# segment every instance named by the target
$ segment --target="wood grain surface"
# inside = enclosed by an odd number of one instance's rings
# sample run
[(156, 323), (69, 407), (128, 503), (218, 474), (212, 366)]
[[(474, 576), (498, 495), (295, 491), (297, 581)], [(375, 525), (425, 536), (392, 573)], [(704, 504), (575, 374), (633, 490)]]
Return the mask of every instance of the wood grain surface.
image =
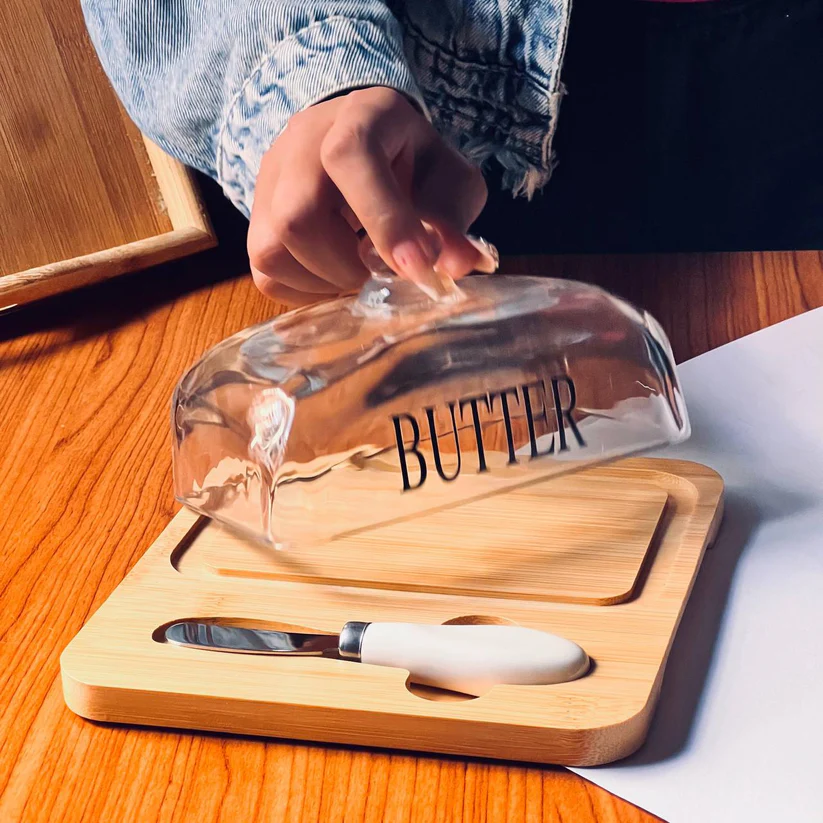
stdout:
[[(10, 273), (110, 247), (172, 230), (168, 216), (146, 207), (160, 198), (138, 130), (123, 114), (90, 45), (78, 3), (63, 3), (58, 0), (5, 0), (0, 6), (0, 25), (4, 44), (0, 51), (0, 86), (4, 91), (4, 102), (0, 109), (0, 212), (3, 216), (3, 242), (0, 246), (0, 273)], [(131, 143), (138, 151), (122, 150)]]
[[(450, 759), (99, 725), (76, 718), (63, 704), (58, 667), (59, 653), (173, 517), (168, 406), (174, 384), (185, 368), (210, 345), (276, 310), (256, 293), (245, 271), (241, 222), (217, 202), (212, 210), (222, 246), (197, 257), (32, 305), (0, 320), (0, 478), (2, 563), (0, 567), (0, 815), (1, 821), (346, 821), (417, 821), (596, 823), (646, 823), (656, 819), (563, 770)], [(682, 360), (823, 303), (823, 254), (797, 253), (510, 260), (508, 270), (562, 273), (607, 284), (652, 311), (671, 335), (677, 357)]]
[[(382, 590), (511, 599), (517, 601), (588, 603), (599, 606), (627, 601), (634, 592), (669, 497), (663, 486), (626, 474), (615, 479), (590, 473), (568, 475), (557, 482), (534, 483), (495, 494), (491, 504), (486, 498), (438, 508), (406, 518), (371, 526), (330, 541), (301, 547), (297, 553), (270, 551), (248, 541), (239, 540), (224, 529), (209, 529), (197, 536), (198, 557), (204, 567), (221, 576)], [(386, 478), (362, 478), (368, 472), (360, 471), (350, 479), (353, 493), (343, 492), (350, 507), (358, 503), (357, 482), (370, 485)], [(362, 509), (374, 495), (369, 489), (358, 500)], [(509, 453), (486, 450), (485, 455), (507, 460)], [(466, 476), (464, 488), (471, 489), (474, 477)], [(389, 459), (381, 464), (383, 475)]]
[(0, 88), (3, 92), (0, 107), (0, 309), (189, 254), (213, 245), (214, 239), (192, 183), (191, 173), (152, 145), (148, 146), (122, 109), (89, 41), (79, 3), (56, 0), (4, 0), (0, 5)]
[[(187, 509), (179, 514), (64, 651), (61, 664), (65, 701), (79, 716), (100, 721), (269, 736), (569, 766), (594, 766), (615, 761), (635, 752), (644, 740), (659, 693), (660, 676), (706, 547), (714, 540), (722, 514), (723, 480), (710, 468), (687, 461), (633, 458), (547, 482), (533, 484), (362, 532), (313, 553), (308, 547), (277, 552), (231, 534)], [(479, 621), (508, 624), (554, 633), (580, 645), (595, 663), (585, 676), (546, 687), (518, 686), (504, 680), (474, 699), (421, 699), (402, 668), (362, 665), (323, 657), (219, 655), (158, 642), (157, 631), (180, 619), (227, 618), (296, 631), (335, 633), (353, 616), (367, 622), (440, 624)], [(643, 578), (634, 597), (611, 608), (587, 590), (626, 592), (643, 563)], [(425, 575), (385, 559), (411, 555), (427, 558)], [(484, 537), (505, 517), (509, 532), (497, 532), (493, 553), (484, 551)], [(557, 573), (541, 597), (533, 583), (542, 567)], [(585, 562), (588, 542), (600, 543), (601, 567)], [(613, 548), (602, 544), (602, 531), (612, 532)], [(619, 504), (604, 510), (596, 504), (601, 498)], [(505, 595), (489, 580), (507, 580)], [(223, 575), (212, 572), (214, 562), (225, 564)]]

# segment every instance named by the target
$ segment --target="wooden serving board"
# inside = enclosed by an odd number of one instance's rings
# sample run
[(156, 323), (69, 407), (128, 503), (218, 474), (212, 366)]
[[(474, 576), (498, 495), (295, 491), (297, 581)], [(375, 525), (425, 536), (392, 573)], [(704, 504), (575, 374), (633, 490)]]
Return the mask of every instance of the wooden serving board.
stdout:
[[(641, 745), (647, 733), (671, 645), (704, 552), (716, 534), (722, 511), (723, 480), (709, 468), (682, 460), (633, 459), (530, 485), (403, 522), (381, 526), (310, 552), (280, 553), (252, 544), (187, 511), (181, 511), (61, 655), (64, 697), (72, 711), (94, 720), (176, 727), (578, 766), (601, 764), (627, 756)], [(513, 623), (556, 633), (578, 642), (594, 660), (590, 673), (577, 681), (549, 686), (498, 686), (477, 699), (408, 685), (405, 671), (324, 658), (237, 655), (175, 647), (162, 641), (162, 628), (177, 619), (223, 617), (254, 625), (335, 632), (348, 620), (376, 621)]]
[(63, 3), (58, 0), (4, 0), (0, 5), (0, 86), (4, 92), (0, 112), (0, 216), (3, 224), (0, 242), (0, 310), (188, 254), (215, 245), (215, 238), (190, 171), (142, 137), (123, 111), (89, 41), (79, 3)]

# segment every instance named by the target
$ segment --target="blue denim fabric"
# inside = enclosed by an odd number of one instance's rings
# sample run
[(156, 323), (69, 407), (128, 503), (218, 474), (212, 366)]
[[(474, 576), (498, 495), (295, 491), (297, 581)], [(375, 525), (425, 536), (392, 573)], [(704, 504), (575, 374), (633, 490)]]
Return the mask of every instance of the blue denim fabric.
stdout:
[(348, 88), (377, 85), (392, 87), (416, 100), (443, 136), (478, 163), (495, 155), (507, 170), (503, 184), (515, 191), (530, 194), (547, 180), (552, 166), (551, 146), (562, 89), (559, 78), (571, 0), (294, 0), (82, 0), (87, 26), (102, 63), (126, 109), (143, 132), (173, 156), (215, 178), (240, 210), (249, 215), (261, 158), (293, 114)]

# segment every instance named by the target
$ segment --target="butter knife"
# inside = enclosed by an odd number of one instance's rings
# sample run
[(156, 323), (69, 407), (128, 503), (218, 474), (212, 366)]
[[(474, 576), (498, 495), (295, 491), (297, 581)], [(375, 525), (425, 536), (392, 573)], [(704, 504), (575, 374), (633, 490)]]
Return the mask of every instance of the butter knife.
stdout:
[(554, 634), (513, 625), (379, 623), (347, 622), (339, 634), (304, 633), (243, 627), (213, 619), (177, 621), (166, 628), (164, 637), (168, 643), (195, 649), (245, 654), (337, 656), (345, 660), (408, 670), (412, 682), (477, 696), (484, 694), (495, 685), (549, 685), (574, 680), (588, 672), (590, 661), (584, 650), (574, 642)]

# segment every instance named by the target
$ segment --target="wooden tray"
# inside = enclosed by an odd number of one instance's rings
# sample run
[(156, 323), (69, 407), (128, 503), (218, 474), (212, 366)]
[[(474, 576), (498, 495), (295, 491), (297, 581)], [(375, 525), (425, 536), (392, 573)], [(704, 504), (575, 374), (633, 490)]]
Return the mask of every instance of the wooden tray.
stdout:
[(214, 246), (215, 239), (189, 170), (144, 140), (123, 112), (88, 39), (79, 3), (61, 3), (51, 0), (5, 0), (0, 15), (0, 87), (4, 90), (0, 111), (0, 211), (4, 229), (0, 245), (0, 309), (23, 303)]
[[(186, 511), (180, 512), (132, 571), (64, 651), (61, 662), (65, 700), (74, 712), (91, 719), (581, 766), (607, 763), (632, 753), (645, 739), (671, 644), (706, 546), (713, 540), (721, 517), (722, 481), (710, 468), (682, 461), (632, 459), (518, 489), (341, 540), (314, 552), (277, 553), (251, 544)], [(406, 672), (331, 659), (234, 655), (176, 647), (160, 641), (163, 627), (176, 619), (218, 616), (271, 625), (333, 632), (348, 620), (509, 622), (555, 632), (578, 642), (595, 661), (590, 673), (578, 681), (550, 686), (498, 686), (476, 699), (408, 685)]]

